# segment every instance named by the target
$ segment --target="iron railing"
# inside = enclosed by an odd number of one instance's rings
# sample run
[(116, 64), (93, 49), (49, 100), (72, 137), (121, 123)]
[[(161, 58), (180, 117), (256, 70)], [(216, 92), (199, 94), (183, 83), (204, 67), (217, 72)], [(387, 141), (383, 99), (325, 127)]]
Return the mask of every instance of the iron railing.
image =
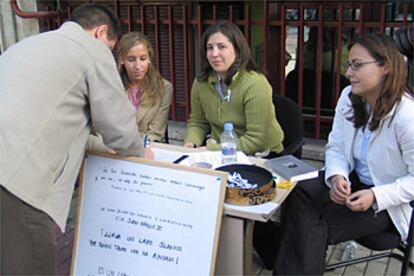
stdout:
[[(413, 4), (409, 1), (273, 1), (269, 0), (253, 1), (142, 1), (121, 0), (104, 1), (95, 1), (112, 7), (121, 20), (124, 32), (133, 31), (142, 31), (149, 37), (154, 47), (156, 58), (155, 62), (162, 75), (173, 83), (175, 93), (169, 118), (175, 121), (186, 121), (190, 113), (190, 92), (192, 83), (198, 68), (200, 42), (203, 31), (210, 25), (219, 20), (230, 20), (240, 27), (251, 46), (255, 59), (265, 70), (275, 93), (288, 96), (296, 100), (302, 109), (305, 123), (305, 136), (317, 138), (325, 138), (330, 129), (335, 105), (341, 90), (347, 81), (341, 72), (341, 65), (346, 57), (346, 45), (352, 37), (368, 32), (378, 31), (392, 35), (399, 28), (413, 24)], [(70, 17), (71, 11), (80, 4), (92, 1), (44, 0), (38, 2), (39, 9), (44, 12), (25, 12), (20, 10), (15, 0), (11, 0), (16, 15), (26, 18), (38, 18), (43, 30), (55, 29), (65, 20)], [(293, 56), (292, 62), (287, 60)]]

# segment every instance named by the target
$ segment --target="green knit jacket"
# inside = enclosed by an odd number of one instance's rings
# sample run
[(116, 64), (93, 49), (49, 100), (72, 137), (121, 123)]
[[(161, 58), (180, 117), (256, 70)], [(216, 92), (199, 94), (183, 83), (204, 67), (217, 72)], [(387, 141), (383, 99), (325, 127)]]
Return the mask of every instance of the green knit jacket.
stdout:
[(225, 122), (232, 122), (238, 138), (237, 143), (237, 149), (247, 154), (252, 154), (269, 149), (274, 152), (279, 153), (283, 150), (283, 145), (284, 133), (276, 119), (274, 107), (272, 100), (272, 89), (265, 76), (253, 71), (239, 71), (233, 78), (229, 88), (231, 91), (231, 101), (222, 100), (215, 89), (215, 85), (218, 80), (215, 73), (211, 74), (207, 82), (201, 82), (196, 79), (193, 84), (191, 93), (191, 114), (188, 122), (185, 143), (192, 143), (199, 147), (202, 144), (207, 134), (211, 132), (211, 138), (218, 143), (208, 143), (206, 147), (210, 150), (220, 150), (220, 138)]

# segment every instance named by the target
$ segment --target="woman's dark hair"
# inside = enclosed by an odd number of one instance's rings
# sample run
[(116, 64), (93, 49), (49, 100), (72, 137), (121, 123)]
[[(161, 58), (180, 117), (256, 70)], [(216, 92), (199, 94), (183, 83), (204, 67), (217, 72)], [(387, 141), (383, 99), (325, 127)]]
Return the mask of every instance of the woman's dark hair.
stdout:
[(400, 52), (407, 57), (408, 71), (409, 72), (408, 79), (411, 85), (413, 86), (414, 84), (414, 70), (413, 66), (414, 50), (414, 25), (409, 25), (411, 26), (406, 26), (399, 29), (395, 32), (395, 38), (394, 38), (397, 47)]
[(70, 20), (75, 22), (82, 26), (86, 30), (90, 30), (101, 25), (108, 25), (108, 39), (113, 40), (118, 38), (120, 33), (120, 25), (119, 21), (112, 11), (112, 10), (107, 7), (103, 5), (92, 3), (88, 3), (80, 6), (76, 8), (73, 12)]
[(264, 73), (262, 69), (258, 66), (255, 63), (251, 57), (251, 52), (248, 44), (243, 34), (237, 26), (232, 23), (228, 21), (220, 21), (207, 28), (203, 35), (202, 39), (201, 50), (201, 71), (197, 78), (201, 81), (207, 81), (208, 78), (213, 69), (210, 65), (207, 59), (207, 43), (211, 35), (219, 32), (228, 38), (232, 44), (236, 52), (236, 59), (229, 69), (229, 70), (224, 81), (226, 85), (229, 85), (235, 73), (240, 70), (252, 71), (252, 70), (260, 73)]
[[(389, 66), (389, 72), (384, 78), (380, 93), (375, 105), (372, 116), (372, 119), (369, 125), (369, 129), (372, 131), (376, 130), (379, 126), (382, 118), (390, 112), (394, 105), (400, 101), (405, 92), (414, 96), (412, 88), (407, 80), (408, 69), (403, 57), (397, 48), (392, 38), (383, 34), (377, 33), (371, 33), (358, 37), (350, 44), (349, 49), (358, 44), (364, 47), (370, 54), (379, 66)], [(350, 94), (352, 104), (354, 111), (354, 115), (352, 119), (356, 128), (364, 127), (368, 125), (369, 115), (366, 109), (364, 101), (361, 96)]]
[(399, 29), (395, 32), (395, 39), (396, 45), (399, 51), (409, 59), (413, 60), (414, 54), (414, 25), (409, 25), (411, 26), (406, 26)]

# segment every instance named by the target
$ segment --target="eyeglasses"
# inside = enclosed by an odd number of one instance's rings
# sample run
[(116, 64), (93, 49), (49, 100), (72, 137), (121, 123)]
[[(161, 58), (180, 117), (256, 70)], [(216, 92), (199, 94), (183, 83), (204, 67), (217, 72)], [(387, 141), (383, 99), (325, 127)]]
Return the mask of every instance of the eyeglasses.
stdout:
[(346, 71), (349, 68), (354, 71), (358, 71), (363, 65), (373, 63), (378, 63), (378, 61), (372, 61), (362, 62), (355, 61), (351, 62), (345, 62), (343, 65), (343, 67)]

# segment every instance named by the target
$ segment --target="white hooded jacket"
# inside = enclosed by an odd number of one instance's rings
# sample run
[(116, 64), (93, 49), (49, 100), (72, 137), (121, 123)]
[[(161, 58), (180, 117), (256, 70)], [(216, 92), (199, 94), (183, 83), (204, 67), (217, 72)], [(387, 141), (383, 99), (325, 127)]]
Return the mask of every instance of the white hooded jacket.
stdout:
[[(375, 195), (378, 212), (386, 209), (404, 241), (407, 236), (411, 212), (410, 201), (414, 200), (414, 99), (406, 94), (382, 120), (378, 129), (373, 131), (368, 147), (367, 162), (370, 173), (375, 186), (372, 189)], [(326, 170), (325, 177), (327, 185), (329, 185), (327, 179), (336, 174), (347, 176), (354, 170), (353, 150), (355, 135), (357, 130), (348, 118), (352, 117), (353, 111), (350, 98), (351, 85), (344, 89), (338, 102), (332, 130), (330, 134), (326, 148)]]

